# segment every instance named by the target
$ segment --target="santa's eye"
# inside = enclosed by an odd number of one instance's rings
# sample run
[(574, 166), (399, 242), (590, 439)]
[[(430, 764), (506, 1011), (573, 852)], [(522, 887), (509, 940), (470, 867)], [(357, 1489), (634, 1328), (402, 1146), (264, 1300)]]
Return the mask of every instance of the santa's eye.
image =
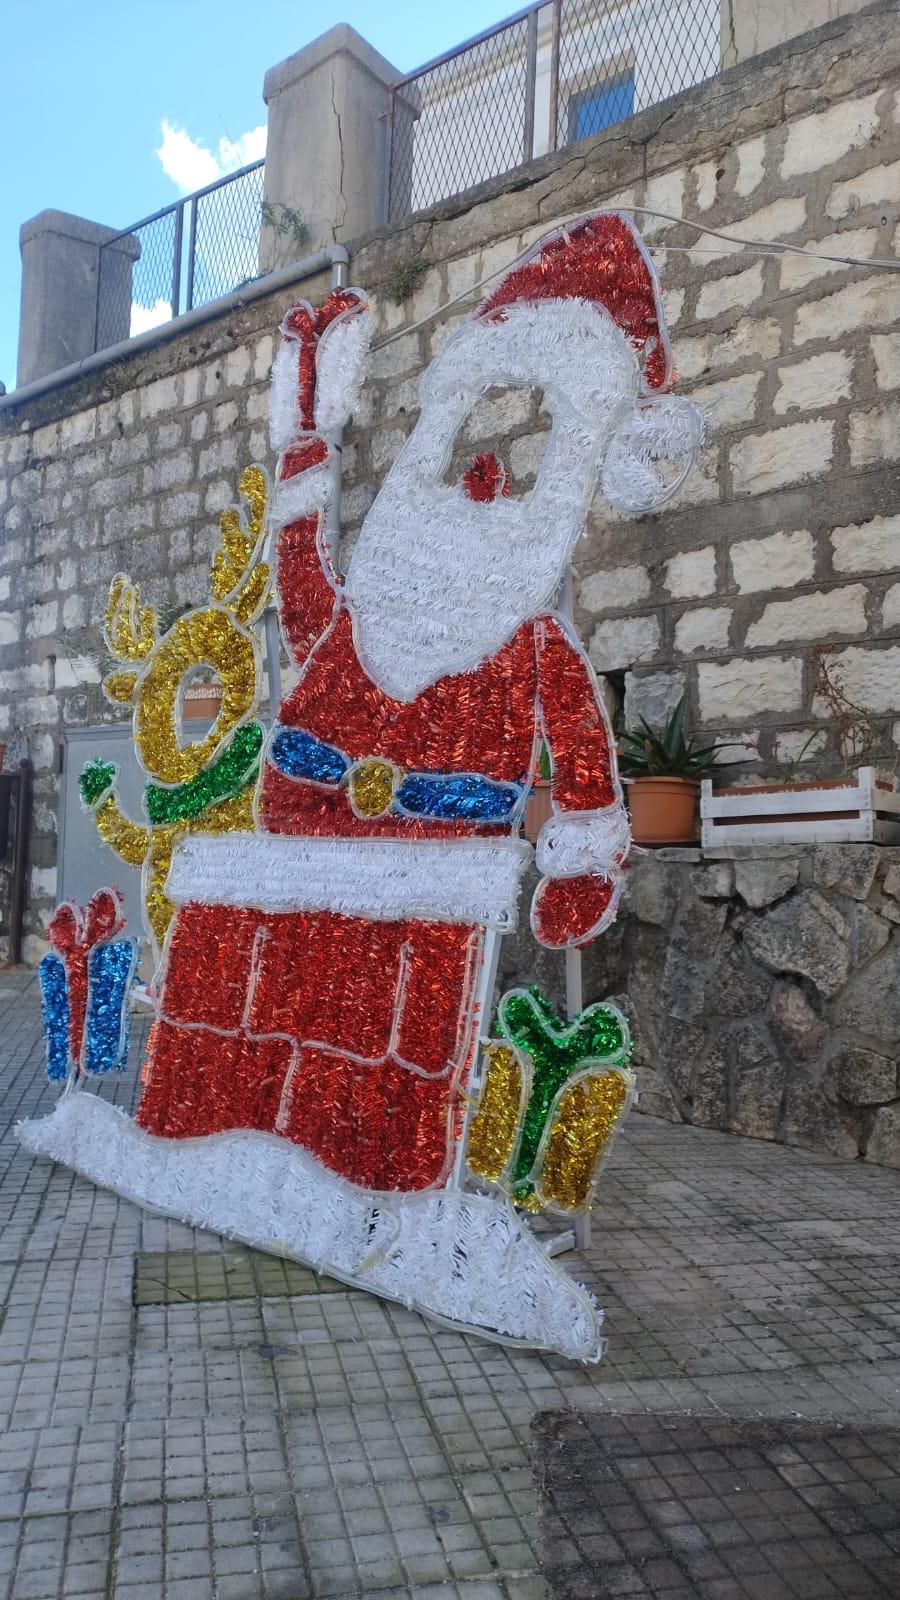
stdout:
[[(551, 416), (544, 405), (544, 390), (539, 386), (510, 385), (489, 388), (467, 414), (457, 433), (443, 481), (449, 486), (462, 487), (468, 499), (487, 504), (502, 498), (527, 499), (533, 486), (547, 440)], [(495, 447), (498, 439), (503, 441), (502, 456)]]

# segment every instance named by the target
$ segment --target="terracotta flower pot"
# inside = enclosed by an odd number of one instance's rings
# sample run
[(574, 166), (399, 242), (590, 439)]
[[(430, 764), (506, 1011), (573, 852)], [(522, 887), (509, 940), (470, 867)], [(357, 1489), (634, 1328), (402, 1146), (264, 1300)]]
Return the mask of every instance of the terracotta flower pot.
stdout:
[(534, 844), (542, 825), (552, 816), (551, 783), (549, 779), (538, 779), (534, 784), (526, 805), (524, 821), (524, 836)]
[(676, 777), (642, 777), (631, 780), (626, 786), (634, 843), (646, 845), (666, 845), (692, 842), (697, 837), (697, 810), (699, 791), (699, 780)]
[(184, 694), (182, 708), (182, 717), (187, 720), (206, 720), (215, 721), (219, 714), (222, 702), (222, 689), (220, 684), (202, 685), (187, 687)]

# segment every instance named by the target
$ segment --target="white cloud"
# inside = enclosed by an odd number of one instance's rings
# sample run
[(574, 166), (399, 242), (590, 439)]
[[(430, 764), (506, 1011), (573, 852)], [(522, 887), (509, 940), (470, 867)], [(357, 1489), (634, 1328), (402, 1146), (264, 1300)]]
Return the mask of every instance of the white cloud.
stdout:
[(220, 166), (223, 173), (239, 169), (265, 156), (267, 139), (267, 125), (263, 124), (242, 134), (233, 142), (225, 137), (220, 139), (218, 147), (218, 157)]
[(164, 119), (161, 126), (162, 142), (156, 153), (166, 174), (183, 194), (187, 194), (264, 156), (266, 145), (267, 128), (265, 124), (241, 134), (234, 142), (226, 136), (220, 138), (215, 153), (182, 129)]
[(130, 336), (133, 337), (170, 320), (172, 315), (171, 303), (159, 296), (152, 306), (148, 307), (137, 302), (132, 302), (130, 324)]

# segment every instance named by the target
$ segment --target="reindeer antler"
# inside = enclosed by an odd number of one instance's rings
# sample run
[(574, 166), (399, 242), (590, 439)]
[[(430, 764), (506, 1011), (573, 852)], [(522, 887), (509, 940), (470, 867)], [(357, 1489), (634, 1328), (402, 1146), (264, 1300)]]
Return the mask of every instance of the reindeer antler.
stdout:
[(159, 637), (159, 617), (155, 607), (141, 603), (139, 584), (132, 583), (127, 574), (119, 573), (111, 581), (105, 617), (104, 638), (110, 653), (121, 661), (140, 661), (152, 651)]
[(251, 623), (259, 614), (268, 599), (270, 580), (270, 565), (260, 559), (266, 536), (266, 512), (268, 497), (268, 483), (264, 470), (256, 464), (245, 469), (239, 481), (238, 490), (247, 507), (235, 505), (223, 512), (220, 518), (221, 545), (214, 554), (211, 566), (211, 593), (214, 600), (231, 612), (240, 623)]
[[(132, 583), (127, 574), (119, 573), (111, 581), (104, 623), (104, 639), (111, 654), (120, 662), (140, 662), (152, 653), (159, 639), (159, 616), (154, 606), (141, 603), (139, 584)], [(125, 670), (108, 674), (103, 683), (104, 693), (112, 702), (125, 703), (131, 698), (138, 672)]]

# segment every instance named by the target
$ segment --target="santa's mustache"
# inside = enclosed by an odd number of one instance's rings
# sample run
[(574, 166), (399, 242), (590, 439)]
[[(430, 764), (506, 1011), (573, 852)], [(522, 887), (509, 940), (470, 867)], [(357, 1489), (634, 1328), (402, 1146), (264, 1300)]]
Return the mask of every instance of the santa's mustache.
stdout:
[(349, 564), (346, 590), (353, 612), (357, 648), (369, 675), (392, 697), (407, 702), (440, 677), (472, 669), (502, 646), (521, 623), (552, 600), (572, 543), (571, 527), (529, 519), (523, 507), (474, 505), (459, 493), (432, 496), (423, 490), (394, 505), (385, 491), (367, 521)]

